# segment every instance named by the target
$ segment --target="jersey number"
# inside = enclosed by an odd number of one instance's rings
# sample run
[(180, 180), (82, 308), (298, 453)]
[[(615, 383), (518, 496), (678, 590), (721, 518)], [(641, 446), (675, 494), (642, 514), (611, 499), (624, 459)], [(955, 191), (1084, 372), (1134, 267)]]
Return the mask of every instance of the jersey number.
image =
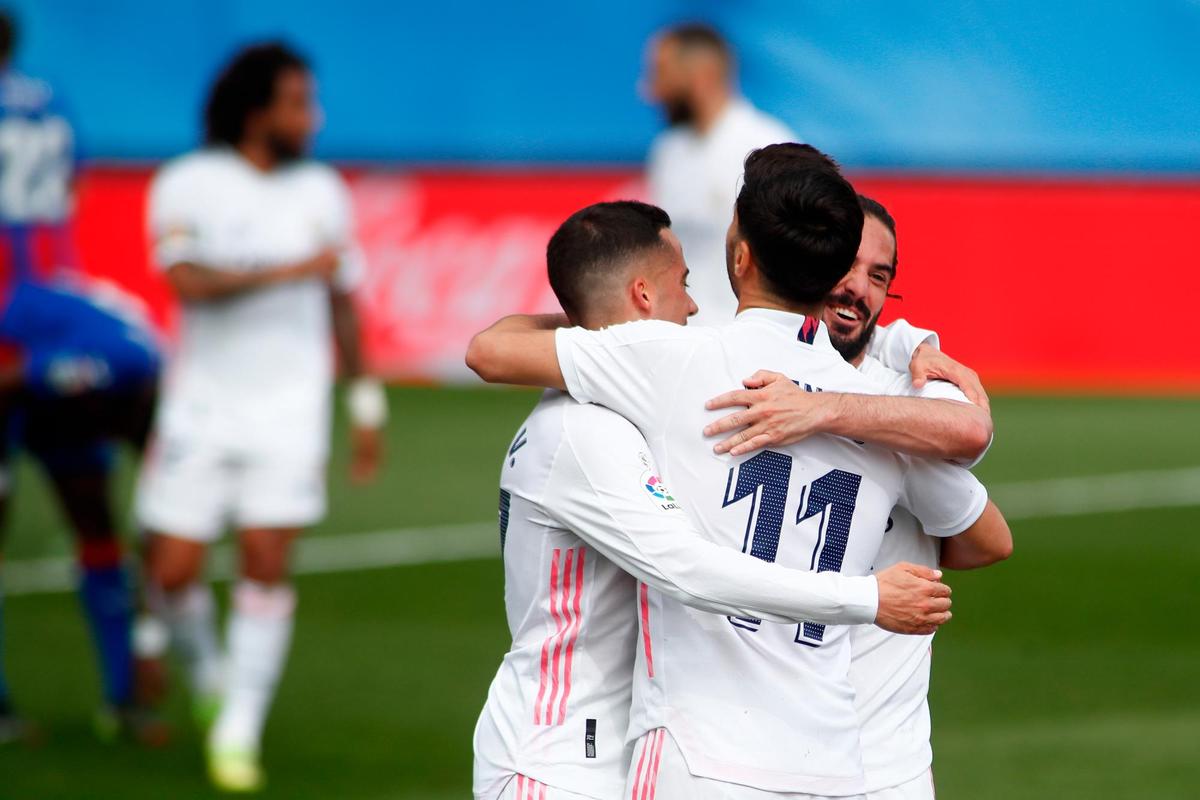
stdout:
[(10, 118), (0, 122), (0, 217), (11, 223), (56, 222), (66, 217), (72, 171), (73, 146), (71, 129), (62, 117), (48, 116), (41, 119)]
[[(780, 543), (793, 460), (789, 455), (767, 450), (730, 469), (722, 508), (750, 497), (749, 514), (742, 550), (761, 560), (775, 562)], [(802, 488), (796, 515), (796, 524), (819, 515), (818, 536), (810, 560), (810, 568), (819, 572), (841, 570), (861, 481), (860, 475), (834, 469)], [(825, 625), (805, 622), (797, 626), (795, 642), (809, 646), (819, 646), (823, 639)], [(760, 618), (728, 617), (731, 625), (753, 631), (761, 625)]]

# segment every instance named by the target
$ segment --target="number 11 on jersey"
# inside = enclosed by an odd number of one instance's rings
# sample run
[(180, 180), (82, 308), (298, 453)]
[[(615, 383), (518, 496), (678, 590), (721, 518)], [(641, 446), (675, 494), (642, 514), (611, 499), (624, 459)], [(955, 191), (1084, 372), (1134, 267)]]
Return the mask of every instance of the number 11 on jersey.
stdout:
[[(730, 469), (722, 508), (750, 497), (749, 512), (742, 551), (762, 560), (774, 563), (779, 550), (793, 461), (792, 456), (767, 450)], [(819, 571), (839, 571), (843, 563), (861, 480), (859, 475), (836, 469), (830, 471), (802, 489), (796, 515), (796, 524), (820, 515), (817, 539), (810, 558), (810, 568)], [(824, 624), (803, 623), (797, 627), (795, 642), (809, 646), (819, 646), (823, 638)], [(736, 627), (756, 632), (762, 621), (754, 618), (728, 617), (730, 623)]]

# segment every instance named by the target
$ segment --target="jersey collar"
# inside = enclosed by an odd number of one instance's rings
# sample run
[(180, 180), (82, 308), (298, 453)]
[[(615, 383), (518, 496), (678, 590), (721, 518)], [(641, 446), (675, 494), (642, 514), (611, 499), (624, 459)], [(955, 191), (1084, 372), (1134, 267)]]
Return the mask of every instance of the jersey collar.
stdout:
[(749, 308), (738, 313), (735, 319), (740, 322), (745, 321), (768, 324), (786, 329), (798, 342), (820, 350), (836, 352), (829, 337), (826, 325), (816, 317), (810, 317), (800, 314), (776, 309), (758, 308)]

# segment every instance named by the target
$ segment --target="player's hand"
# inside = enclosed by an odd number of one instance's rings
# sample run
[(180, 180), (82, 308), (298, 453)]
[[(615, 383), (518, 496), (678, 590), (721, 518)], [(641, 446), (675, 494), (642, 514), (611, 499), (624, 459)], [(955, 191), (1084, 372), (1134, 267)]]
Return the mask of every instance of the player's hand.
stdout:
[(918, 565), (902, 562), (877, 573), (879, 604), (875, 624), (888, 631), (904, 634), (932, 634), (941, 625), (949, 621), (951, 617), (950, 587), (940, 581), (942, 571)]
[(921, 344), (914, 353), (910, 363), (910, 370), (914, 388), (920, 389), (930, 380), (940, 379), (955, 384), (967, 397), (974, 404), (990, 411), (989, 399), (976, 372), (951, 358), (941, 351), (927, 344)]
[(747, 389), (725, 393), (708, 401), (705, 408), (712, 410), (741, 406), (745, 408), (713, 422), (704, 429), (704, 436), (717, 436), (733, 431), (737, 432), (714, 445), (714, 453), (738, 456), (766, 447), (787, 445), (824, 431), (831, 418), (832, 404), (836, 397), (804, 391), (783, 374), (761, 370), (742, 382)]
[(382, 462), (383, 452), (383, 437), (381, 428), (355, 426), (351, 428), (352, 448), (350, 471), (352, 481), (356, 483), (366, 483), (372, 481), (377, 475)]
[(294, 280), (316, 279), (327, 282), (331, 280), (336, 272), (340, 263), (340, 255), (337, 249), (327, 247), (322, 249), (312, 257), (299, 262), (291, 267), (288, 273)]

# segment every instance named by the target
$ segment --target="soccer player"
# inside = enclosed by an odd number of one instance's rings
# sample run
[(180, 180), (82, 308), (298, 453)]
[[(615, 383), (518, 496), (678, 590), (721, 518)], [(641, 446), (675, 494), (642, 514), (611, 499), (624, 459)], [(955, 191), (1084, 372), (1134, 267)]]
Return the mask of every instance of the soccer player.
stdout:
[[(540, 332), (527, 320), (514, 320), (490, 329), (473, 342), (472, 362), (499, 360), (483, 373), (509, 381), (566, 387), (577, 400), (600, 403), (622, 413), (644, 433), (666, 480), (692, 499), (695, 522), (707, 539), (786, 565), (852, 575), (866, 575), (880, 546), (888, 513), (898, 502), (912, 510), (931, 534), (955, 535), (977, 522), (986, 504), (986, 492), (964, 469), (943, 462), (908, 458), (850, 438), (822, 436), (736, 463), (715, 453), (699, 432), (712, 417), (703, 404), (715, 387), (737, 383), (739, 373), (769, 364), (811, 389), (875, 394), (879, 389), (839, 357), (819, 316), (826, 296), (853, 263), (864, 221), (855, 193), (830, 160), (807, 145), (772, 145), (750, 154), (728, 236), (727, 267), (742, 309), (733, 323), (717, 329), (689, 328), (645, 320), (596, 332), (575, 328)], [(640, 738), (626, 791), (636, 797), (767, 797), (858, 796), (864, 789), (849, 663), (848, 628), (810, 623), (788, 626), (735, 616), (718, 625), (653, 590), (640, 620), (644, 645), (639, 651), (630, 734)], [(955, 411), (918, 398), (867, 398), (880, 418), (907, 415), (912, 425), (924, 414), (953, 415)]]
[[(931, 800), (934, 796), (928, 700), (932, 635), (900, 636), (858, 625), (851, 633), (851, 673), (860, 720), (867, 796), (872, 800)], [(916, 390), (908, 375), (888, 369), (866, 352), (896, 274), (898, 255), (895, 220), (878, 201), (859, 195), (865, 218), (862, 239), (853, 267), (828, 297), (824, 318), (834, 347), (864, 374), (888, 384), (892, 393), (967, 402), (966, 396), (953, 384), (934, 380)], [(901, 561), (960, 569), (983, 567), (1007, 558), (1013, 550), (1011, 532), (991, 500), (983, 514), (993, 520), (954, 537), (940, 539), (924, 535), (919, 522), (904, 508), (893, 509), (874, 569), (882, 569)], [(709, 406), (747, 405), (741, 421), (751, 425), (741, 432), (754, 441), (750, 450), (796, 442), (805, 436), (803, 419), (811, 419), (824, 397), (800, 391), (782, 376), (764, 374), (752, 383), (760, 389), (730, 394)], [(714, 434), (727, 430), (721, 421), (711, 426)]]
[(731, 292), (722, 259), (724, 236), (744, 158), (751, 150), (771, 143), (796, 141), (796, 136), (781, 122), (756, 108), (737, 92), (735, 57), (729, 45), (719, 33), (706, 25), (686, 24), (666, 29), (652, 41), (649, 50), (646, 90), (663, 111), (669, 127), (655, 138), (648, 155), (647, 176), (651, 201), (670, 214), (692, 273), (692, 292), (700, 309), (692, 324), (718, 325), (732, 320), (738, 304)]
[[(482, 800), (536, 796), (614, 798), (622, 794), (629, 760), (625, 739), (636, 650), (637, 579), (644, 604), (650, 587), (703, 612), (784, 622), (871, 623), (908, 632), (927, 630), (947, 615), (949, 588), (933, 580), (934, 570), (917, 572), (902, 564), (869, 578), (789, 570), (703, 539), (682, 509), (687, 501), (661, 481), (645, 440), (631, 423), (604, 407), (578, 403), (562, 392), (549, 391), (521, 426), (502, 465), (500, 515), (506, 610), (514, 642), (494, 680), (475, 732), (475, 795)], [(663, 319), (682, 324), (695, 308), (685, 289), (687, 270), (667, 213), (651, 205), (625, 201), (592, 205), (566, 219), (548, 243), (547, 262), (550, 281), (570, 321), (594, 329), (637, 319)]]
[[(149, 598), (166, 623), (189, 671), (201, 718), (219, 695), (219, 711), (206, 739), (209, 774), (220, 789), (251, 791), (263, 785), (259, 754), (263, 725), (289, 649), (296, 599), (286, 567), (292, 540), (325, 513), (325, 478), (333, 369), (329, 336), (336, 338), (344, 374), (352, 380), (348, 397), (354, 444), (353, 474), (366, 478), (376, 469), (385, 404), (381, 386), (362, 377), (357, 320), (351, 296), (364, 268), (353, 237), (349, 194), (337, 172), (305, 157), (317, 120), (312, 75), (304, 60), (282, 44), (263, 44), (244, 49), (225, 67), (212, 88), (205, 111), (205, 148), (169, 163), (156, 175), (150, 192), (149, 219), (155, 258), (182, 302), (181, 337), (165, 384), (151, 452), (139, 481), (137, 504), (139, 521), (152, 535), (148, 546)], [(223, 678), (210, 591), (198, 581), (205, 550), (229, 525), (236, 531), (242, 560), (226, 634), (228, 661)]]
[[(75, 533), (80, 601), (98, 656), (105, 702), (96, 717), (97, 733), (108, 740), (123, 732), (146, 744), (162, 744), (167, 728), (136, 704), (131, 640), (131, 592), (109, 494), (115, 442), (126, 441), (140, 452), (153, 410), (159, 354), (148, 324), (119, 299), (117, 291), (95, 282), (85, 286), (71, 271), (78, 266), (70, 236), (71, 193), (76, 161), (73, 130), (51, 86), (11, 68), (17, 30), (10, 16), (0, 13), (0, 220), (0, 345), (5, 350), (0, 365), (0, 515), (13, 489), (9, 461), (18, 447), (39, 460)], [(13, 711), (0, 656), (0, 742), (21, 737), (29, 728)]]

